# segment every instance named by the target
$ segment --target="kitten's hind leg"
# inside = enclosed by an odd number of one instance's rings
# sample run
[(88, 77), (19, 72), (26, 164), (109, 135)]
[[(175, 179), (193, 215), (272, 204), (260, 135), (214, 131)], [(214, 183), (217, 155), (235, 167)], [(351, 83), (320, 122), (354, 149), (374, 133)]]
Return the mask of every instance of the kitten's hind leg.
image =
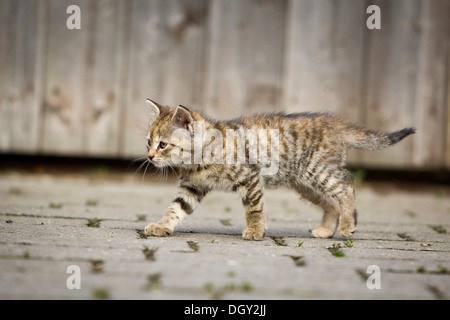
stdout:
[(343, 193), (339, 197), (339, 201), (341, 209), (341, 213), (339, 219), (339, 229), (340, 235), (344, 238), (349, 238), (353, 234), (356, 229), (357, 217), (357, 212), (355, 206), (355, 200), (354, 189), (352, 185), (349, 185)]
[(322, 222), (320, 226), (312, 230), (312, 235), (317, 238), (328, 238), (333, 236), (336, 231), (338, 223), (339, 217), (339, 204), (337, 200), (327, 197), (307, 187), (301, 186), (296, 186), (296, 191), (305, 199), (322, 208), (323, 212)]

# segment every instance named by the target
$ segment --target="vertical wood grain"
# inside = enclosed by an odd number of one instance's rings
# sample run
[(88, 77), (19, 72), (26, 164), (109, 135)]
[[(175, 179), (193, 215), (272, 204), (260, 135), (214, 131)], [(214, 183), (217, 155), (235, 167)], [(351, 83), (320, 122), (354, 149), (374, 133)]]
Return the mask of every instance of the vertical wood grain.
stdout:
[(150, 98), (162, 104), (174, 106), (181, 104), (198, 109), (202, 87), (203, 75), (204, 47), (206, 34), (206, 19), (208, 12), (208, 1), (200, 1), (164, 0), (150, 1), (135, 0), (132, 5), (131, 20), (131, 28), (128, 94), (126, 108), (124, 115), (123, 146), (121, 154), (127, 157), (133, 157), (145, 151), (145, 137), (149, 113), (145, 99)]
[(40, 111), (43, 83), (43, 61), (45, 52), (46, 34), (46, 17), (47, 1), (20, 1), (2, 0), (0, 4), (0, 140), (0, 150), (15, 152), (24, 152), (28, 153), (37, 151), (41, 124)]
[(366, 123), (368, 127), (390, 131), (413, 126), (419, 130), (417, 134), (384, 151), (363, 153), (362, 164), (369, 166), (408, 168), (416, 167), (429, 168), (441, 167), (444, 163), (445, 127), (444, 112), (446, 84), (445, 67), (447, 63), (448, 33), (448, 10), (443, 1), (404, 1), (374, 1), (381, 8), (382, 20), (382, 30), (371, 30), (367, 32), (369, 40), (368, 50)]
[[(172, 106), (182, 104), (205, 112), (214, 118), (229, 119), (246, 113), (274, 111), (332, 111), (369, 128), (390, 131), (412, 126), (418, 129), (417, 134), (384, 151), (350, 153), (349, 161), (353, 166), (438, 169), (443, 167), (450, 168), (450, 20), (450, 2), (443, 0), (354, 1), (350, 0), (226, 0), (132, 0), (128, 1), (116, 0), (0, 0), (0, 152), (58, 154), (84, 156), (104, 156), (133, 158), (145, 152), (144, 139), (148, 120), (147, 97)], [(366, 7), (373, 3), (381, 8), (381, 30), (366, 29)], [(67, 8), (72, 3), (81, 8), (81, 30), (70, 30), (66, 28)]]
[[(43, 123), (42, 152), (50, 154), (82, 155), (84, 150), (83, 135), (85, 128), (83, 117), (87, 109), (84, 104), (86, 89), (85, 79), (90, 57), (86, 54), (90, 29), (89, 23), (93, 2), (82, 0), (71, 1), (65, 0), (50, 0), (49, 16), (48, 45), (46, 64), (46, 82), (43, 115)], [(81, 12), (81, 29), (69, 30), (66, 26), (66, 21), (69, 16), (66, 12), (67, 8), (71, 4), (80, 6)]]
[(93, 12), (91, 16), (89, 38), (87, 48), (88, 63), (84, 81), (86, 85), (84, 99), (84, 109), (83, 114), (84, 130), (85, 152), (90, 155), (105, 156), (117, 156), (119, 152), (120, 118), (123, 98), (126, 94), (126, 89), (122, 85), (122, 73), (126, 72), (123, 67), (127, 62), (128, 57), (126, 53), (128, 49), (124, 44), (127, 33), (125, 24), (127, 13), (127, 2), (119, 0), (102, 0), (94, 2)]
[[(290, 112), (332, 112), (343, 116), (349, 121), (360, 122), (364, 107), (362, 92), (363, 87), (364, 36), (366, 27), (364, 1), (341, 0), (337, 1), (325, 0), (312, 1), (304, 0), (291, 0), (289, 9), (285, 63), (284, 100), (285, 108)], [(349, 163), (359, 163), (359, 152), (350, 149), (349, 158)]]
[(286, 58), (285, 102), (287, 110), (296, 112), (311, 111), (328, 111), (342, 114), (349, 120), (358, 121), (361, 104), (361, 89), (363, 40), (365, 25), (365, 10), (364, 3), (360, 1), (343, 0), (337, 1), (324, 0), (314, 1), (297, 1), (293, 0), (289, 11), (288, 46)]
[(219, 1), (211, 1), (211, 10), (209, 20), (208, 52), (204, 90), (204, 106), (210, 115), (223, 119), (230, 118), (251, 112), (261, 112), (281, 110), (281, 102), (285, 23), (287, 1), (256, 1), (252, 0), (240, 1)]
[(411, 157), (413, 167), (431, 168), (444, 168), (446, 152), (446, 129), (448, 124), (445, 107), (447, 99), (448, 81), (448, 61), (450, 34), (450, 2), (443, 0), (425, 1), (423, 5), (420, 23), (420, 35), (418, 52), (417, 75), (417, 83), (415, 92), (415, 122), (420, 132), (415, 136)]

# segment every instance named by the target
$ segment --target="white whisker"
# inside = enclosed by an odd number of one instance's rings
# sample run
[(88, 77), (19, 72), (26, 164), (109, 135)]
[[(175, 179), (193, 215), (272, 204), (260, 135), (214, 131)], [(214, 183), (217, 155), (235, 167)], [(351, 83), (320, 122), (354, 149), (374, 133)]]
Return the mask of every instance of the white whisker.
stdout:
[(143, 166), (147, 163), (148, 159), (147, 159), (140, 165), (139, 166), (135, 171), (133, 175), (133, 176), (137, 175), (135, 174), (140, 171)]
[(145, 175), (148, 168), (150, 164), (150, 162), (147, 158), (147, 164), (144, 171), (142, 178), (142, 181), (144, 181)]
[(176, 176), (178, 179), (178, 175), (176, 171), (170, 164), (168, 161), (165, 161), (165, 162), (167, 165), (172, 171)]
[(129, 168), (135, 164), (136, 162), (147, 159), (147, 156), (141, 156), (143, 157), (139, 157), (131, 161), (130, 162), (130, 163), (127, 168)]

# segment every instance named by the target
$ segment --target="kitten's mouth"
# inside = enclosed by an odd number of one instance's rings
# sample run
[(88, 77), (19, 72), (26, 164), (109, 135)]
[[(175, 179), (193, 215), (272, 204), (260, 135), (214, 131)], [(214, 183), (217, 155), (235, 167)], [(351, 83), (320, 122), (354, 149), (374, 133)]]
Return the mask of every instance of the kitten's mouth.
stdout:
[(151, 164), (155, 165), (154, 166), (159, 168), (167, 166), (166, 162), (164, 160), (154, 159), (153, 160), (149, 160)]

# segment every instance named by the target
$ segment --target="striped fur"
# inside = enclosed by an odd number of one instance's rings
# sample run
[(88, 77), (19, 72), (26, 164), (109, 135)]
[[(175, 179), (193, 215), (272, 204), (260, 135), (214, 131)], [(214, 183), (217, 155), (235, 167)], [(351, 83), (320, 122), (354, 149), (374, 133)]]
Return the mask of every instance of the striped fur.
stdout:
[[(349, 172), (345, 169), (346, 151), (348, 147), (372, 150), (385, 148), (414, 133), (414, 129), (405, 129), (391, 133), (365, 129), (349, 124), (334, 116), (322, 113), (302, 113), (290, 114), (278, 113), (255, 115), (246, 115), (237, 119), (226, 121), (213, 121), (197, 112), (181, 106), (176, 109), (162, 106), (152, 101), (155, 115), (149, 126), (148, 143), (148, 154), (155, 166), (160, 167), (168, 164), (177, 168), (181, 176), (179, 191), (160, 221), (147, 226), (145, 230), (149, 235), (164, 236), (171, 234), (180, 221), (186, 216), (190, 215), (208, 192), (215, 189), (237, 192), (240, 196), (244, 207), (247, 226), (243, 233), (243, 239), (261, 240), (265, 233), (265, 217), (263, 199), (264, 189), (286, 186), (295, 191), (303, 198), (322, 208), (324, 213), (321, 225), (312, 231), (312, 236), (325, 238), (333, 236), (339, 225), (339, 231), (342, 237), (347, 238), (355, 231), (357, 219), (353, 181)], [(206, 129), (218, 129), (225, 138), (227, 129), (276, 129), (279, 133), (279, 156), (277, 160), (278, 169), (275, 174), (267, 175), (262, 174), (264, 164), (249, 162), (251, 150), (245, 145), (245, 163), (195, 163), (194, 146), (171, 140), (171, 135), (176, 128), (184, 128), (193, 135), (194, 121), (202, 121)], [(175, 149), (179, 150), (191, 163), (173, 164), (169, 156)], [(210, 145), (212, 140), (203, 141), (203, 152)], [(225, 147), (226, 142), (224, 137), (222, 142)]]

